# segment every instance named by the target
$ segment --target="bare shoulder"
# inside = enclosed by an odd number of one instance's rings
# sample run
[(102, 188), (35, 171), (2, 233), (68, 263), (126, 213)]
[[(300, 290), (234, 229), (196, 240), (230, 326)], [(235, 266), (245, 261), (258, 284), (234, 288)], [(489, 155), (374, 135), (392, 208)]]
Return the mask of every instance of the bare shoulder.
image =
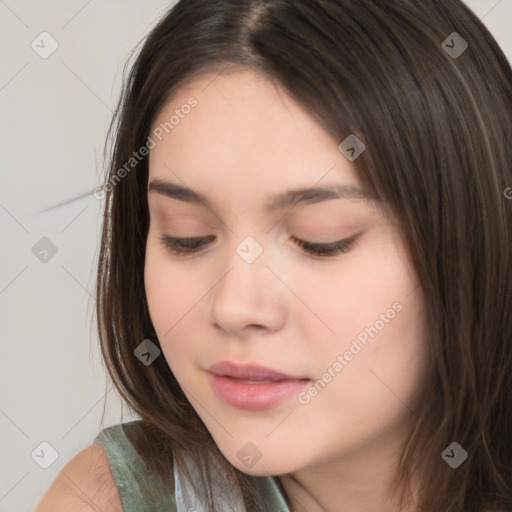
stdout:
[(75, 455), (62, 469), (35, 507), (33, 512), (68, 512), (72, 510), (76, 512), (96, 512), (100, 510), (104, 512), (122, 512), (122, 506), (120, 496), (114, 479), (111, 472), (107, 455), (103, 447), (97, 444), (92, 444)]

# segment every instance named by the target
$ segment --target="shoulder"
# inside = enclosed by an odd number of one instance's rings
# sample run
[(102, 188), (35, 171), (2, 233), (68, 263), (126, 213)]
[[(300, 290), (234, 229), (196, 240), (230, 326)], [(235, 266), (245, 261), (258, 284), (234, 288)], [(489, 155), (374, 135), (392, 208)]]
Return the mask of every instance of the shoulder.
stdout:
[(100, 510), (104, 512), (122, 512), (121, 499), (114, 479), (110, 469), (108, 457), (102, 445), (92, 444), (78, 453), (65, 465), (37, 504), (33, 512), (67, 512), (71, 510), (78, 512), (90, 512)]

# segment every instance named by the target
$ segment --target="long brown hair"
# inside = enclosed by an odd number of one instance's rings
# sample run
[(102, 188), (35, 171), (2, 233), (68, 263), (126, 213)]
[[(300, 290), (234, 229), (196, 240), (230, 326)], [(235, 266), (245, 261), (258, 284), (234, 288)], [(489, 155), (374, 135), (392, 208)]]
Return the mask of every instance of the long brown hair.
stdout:
[[(209, 452), (222, 456), (207, 429), (183, 393), (163, 356), (146, 367), (134, 355), (134, 349), (146, 338), (159, 343), (149, 315), (144, 286), (145, 247), (149, 224), (147, 197), (148, 159), (143, 158), (127, 171), (126, 162), (147, 142), (151, 125), (164, 103), (189, 79), (201, 73), (250, 67), (277, 81), (340, 142), (353, 133), (366, 143), (366, 151), (354, 162), (361, 184), (391, 210), (398, 222), (420, 282), (426, 305), (425, 337), (429, 354), (429, 378), (396, 474), (403, 501), (412, 473), (420, 474), (421, 491), (417, 497), (420, 511), (480, 512), (497, 509), (512, 510), (512, 199), (512, 69), (498, 44), (476, 15), (459, 0), (182, 0), (173, 6), (144, 40), (123, 83), (123, 92), (111, 125), (105, 205), (97, 284), (97, 319), (102, 352), (109, 375), (121, 395), (141, 417), (140, 428), (129, 436), (153, 474), (166, 486), (173, 485), (172, 462), (182, 465), (185, 452), (203, 469), (203, 490), (208, 490), (210, 475), (206, 462)], [(235, 484), (240, 485), (248, 510), (272, 510), (257, 498), (263, 478), (243, 474), (220, 456)], [(441, 453), (455, 440), (469, 453), (468, 460), (455, 470), (442, 460)]]

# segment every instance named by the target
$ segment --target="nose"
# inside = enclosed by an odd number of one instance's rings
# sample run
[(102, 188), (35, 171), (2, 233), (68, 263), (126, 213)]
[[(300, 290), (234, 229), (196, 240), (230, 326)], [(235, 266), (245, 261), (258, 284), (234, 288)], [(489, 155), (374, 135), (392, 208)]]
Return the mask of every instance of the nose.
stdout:
[(211, 291), (208, 312), (208, 321), (228, 336), (242, 337), (252, 333), (259, 332), (263, 333), (279, 330), (285, 322), (285, 306), (282, 285), (267, 265), (268, 259), (264, 251), (256, 260), (249, 263), (234, 250), (224, 260), (222, 266), (223, 270), (221, 278)]

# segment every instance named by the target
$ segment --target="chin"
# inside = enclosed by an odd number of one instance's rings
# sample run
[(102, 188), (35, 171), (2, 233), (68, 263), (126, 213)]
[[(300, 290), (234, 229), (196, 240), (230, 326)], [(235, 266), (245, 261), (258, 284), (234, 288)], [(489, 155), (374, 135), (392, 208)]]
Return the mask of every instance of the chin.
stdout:
[(262, 459), (252, 465), (246, 464), (240, 460), (236, 454), (233, 459), (233, 457), (228, 458), (229, 462), (240, 471), (248, 475), (255, 476), (271, 476), (285, 474), (295, 470), (290, 465), (283, 462), (279, 462), (276, 460), (266, 460)]

